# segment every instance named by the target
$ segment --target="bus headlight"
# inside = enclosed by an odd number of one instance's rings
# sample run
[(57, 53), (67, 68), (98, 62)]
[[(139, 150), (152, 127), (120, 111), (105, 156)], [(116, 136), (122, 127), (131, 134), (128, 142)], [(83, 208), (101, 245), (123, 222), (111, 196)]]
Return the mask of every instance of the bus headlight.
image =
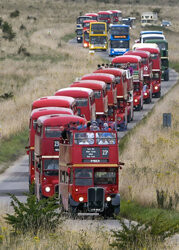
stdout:
[(83, 197), (79, 197), (79, 201), (82, 202), (83, 202), (84, 198)]
[(94, 48), (94, 45), (91, 45), (91, 48)]
[(135, 98), (134, 102), (138, 102), (137, 98), (136, 100)]
[(87, 47), (87, 43), (84, 43), (84, 47)]
[(158, 88), (158, 86), (155, 86), (155, 90), (159, 89)]
[(50, 187), (46, 186), (48, 187), (45, 187), (45, 190), (47, 193), (50, 192), (51, 188), (50, 190)]
[(145, 91), (144, 95), (147, 96), (147, 93)]
[(111, 201), (111, 197), (109, 196), (105, 199), (109, 202)]

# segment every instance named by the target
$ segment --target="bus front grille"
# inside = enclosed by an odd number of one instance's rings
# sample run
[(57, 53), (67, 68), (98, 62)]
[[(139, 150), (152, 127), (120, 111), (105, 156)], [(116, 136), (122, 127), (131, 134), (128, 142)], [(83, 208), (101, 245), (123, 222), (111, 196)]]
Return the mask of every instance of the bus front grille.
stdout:
[(104, 199), (105, 195), (104, 193), (104, 189), (100, 187), (93, 187), (88, 189), (88, 205), (87, 203), (88, 211), (91, 212), (100, 212), (104, 211)]

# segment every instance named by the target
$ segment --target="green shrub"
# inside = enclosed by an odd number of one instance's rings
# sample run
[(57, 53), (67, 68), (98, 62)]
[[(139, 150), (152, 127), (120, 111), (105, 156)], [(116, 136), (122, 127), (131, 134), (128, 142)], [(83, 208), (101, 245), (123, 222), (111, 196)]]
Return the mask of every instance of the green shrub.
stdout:
[(114, 231), (112, 231), (113, 235), (111, 236), (115, 238), (114, 240), (110, 245), (110, 246), (115, 247), (117, 247), (117, 249), (157, 249), (157, 245), (162, 242), (168, 237), (171, 236), (179, 231), (179, 228), (177, 223), (173, 223), (173, 225), (169, 225), (166, 221), (162, 214), (159, 214), (146, 223), (145, 225), (140, 223), (135, 223), (129, 222), (129, 225), (126, 225), (123, 219), (119, 219), (122, 226), (122, 230)]
[(2, 25), (3, 38), (7, 40), (12, 41), (16, 35), (16, 34), (17, 33), (13, 32), (12, 27), (9, 23), (8, 25), (8, 22), (4, 22)]
[(54, 231), (59, 224), (62, 220), (60, 220), (61, 214), (59, 209), (59, 205), (57, 203), (57, 199), (53, 198), (45, 199), (38, 201), (35, 195), (29, 194), (27, 194), (27, 199), (26, 203), (20, 202), (14, 195), (10, 195), (12, 200), (11, 201), (11, 206), (12, 206), (14, 210), (14, 214), (6, 214), (5, 219), (8, 224), (12, 225), (14, 232), (15, 233), (19, 233), (23, 234), (27, 232), (31, 233), (36, 236), (38, 232), (42, 230), (49, 232)]
[(10, 17), (13, 18), (18, 17), (20, 13), (19, 10), (16, 10), (10, 13)]

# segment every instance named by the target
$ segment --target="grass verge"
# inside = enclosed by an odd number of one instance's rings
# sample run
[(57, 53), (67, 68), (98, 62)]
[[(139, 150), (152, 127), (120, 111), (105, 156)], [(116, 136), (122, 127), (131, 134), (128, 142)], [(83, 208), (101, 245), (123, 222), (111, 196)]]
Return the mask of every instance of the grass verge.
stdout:
[(25, 153), (25, 146), (29, 145), (28, 144), (28, 129), (24, 129), (24, 130), (19, 132), (7, 139), (2, 139), (0, 142), (0, 165), (2, 165), (2, 167), (0, 169), (0, 173), (4, 172), (8, 165), (8, 163), (12, 162)]
[(175, 211), (176, 210), (171, 210), (155, 208), (144, 207), (133, 201), (129, 201), (123, 200), (121, 202), (121, 207), (120, 216), (125, 218), (143, 223), (146, 223), (156, 217), (157, 215), (162, 214), (166, 221), (168, 225), (172, 225), (176, 223), (179, 225), (179, 212)]

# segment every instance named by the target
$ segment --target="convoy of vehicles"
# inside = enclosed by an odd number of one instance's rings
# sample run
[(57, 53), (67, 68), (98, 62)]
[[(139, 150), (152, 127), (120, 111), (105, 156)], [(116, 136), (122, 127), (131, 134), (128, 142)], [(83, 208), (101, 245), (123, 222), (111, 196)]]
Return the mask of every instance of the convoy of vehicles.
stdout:
[[(29, 128), (29, 143), (27, 150), (29, 157), (29, 184), (35, 184), (35, 192), (37, 199), (52, 197), (57, 193), (62, 209), (74, 215), (79, 213), (98, 214), (105, 216), (118, 215), (120, 211), (119, 170), (123, 164), (119, 162), (118, 136), (117, 131), (127, 129), (127, 123), (133, 120), (134, 110), (140, 111), (143, 107), (143, 102), (150, 103), (153, 96), (160, 97), (161, 89), (161, 59), (168, 59), (168, 44), (162, 31), (141, 31), (139, 43), (133, 45), (133, 50), (129, 51), (129, 26), (118, 24), (122, 15), (120, 11), (114, 10), (112, 11), (101, 11), (97, 13), (88, 13), (77, 18), (76, 32), (82, 30), (83, 37), (77, 35), (77, 42), (83, 42), (83, 47), (88, 42), (85, 36), (85, 31), (89, 31), (89, 49), (98, 50), (107, 50), (108, 36), (107, 27), (110, 23), (110, 55), (122, 55), (113, 58), (111, 65), (98, 65), (98, 69), (90, 74), (83, 75), (79, 80), (74, 82), (67, 88), (60, 89), (52, 96), (41, 97), (33, 102)], [(164, 79), (168, 79), (166, 71), (166, 66), (164, 70)], [(115, 50), (114, 44), (118, 44), (118, 48), (123, 50)], [(123, 46), (127, 41), (128, 46)]]
[(110, 31), (109, 48), (109, 56), (123, 55), (125, 52), (129, 50), (130, 44), (129, 26), (128, 25), (124, 25), (114, 24), (110, 26)]

